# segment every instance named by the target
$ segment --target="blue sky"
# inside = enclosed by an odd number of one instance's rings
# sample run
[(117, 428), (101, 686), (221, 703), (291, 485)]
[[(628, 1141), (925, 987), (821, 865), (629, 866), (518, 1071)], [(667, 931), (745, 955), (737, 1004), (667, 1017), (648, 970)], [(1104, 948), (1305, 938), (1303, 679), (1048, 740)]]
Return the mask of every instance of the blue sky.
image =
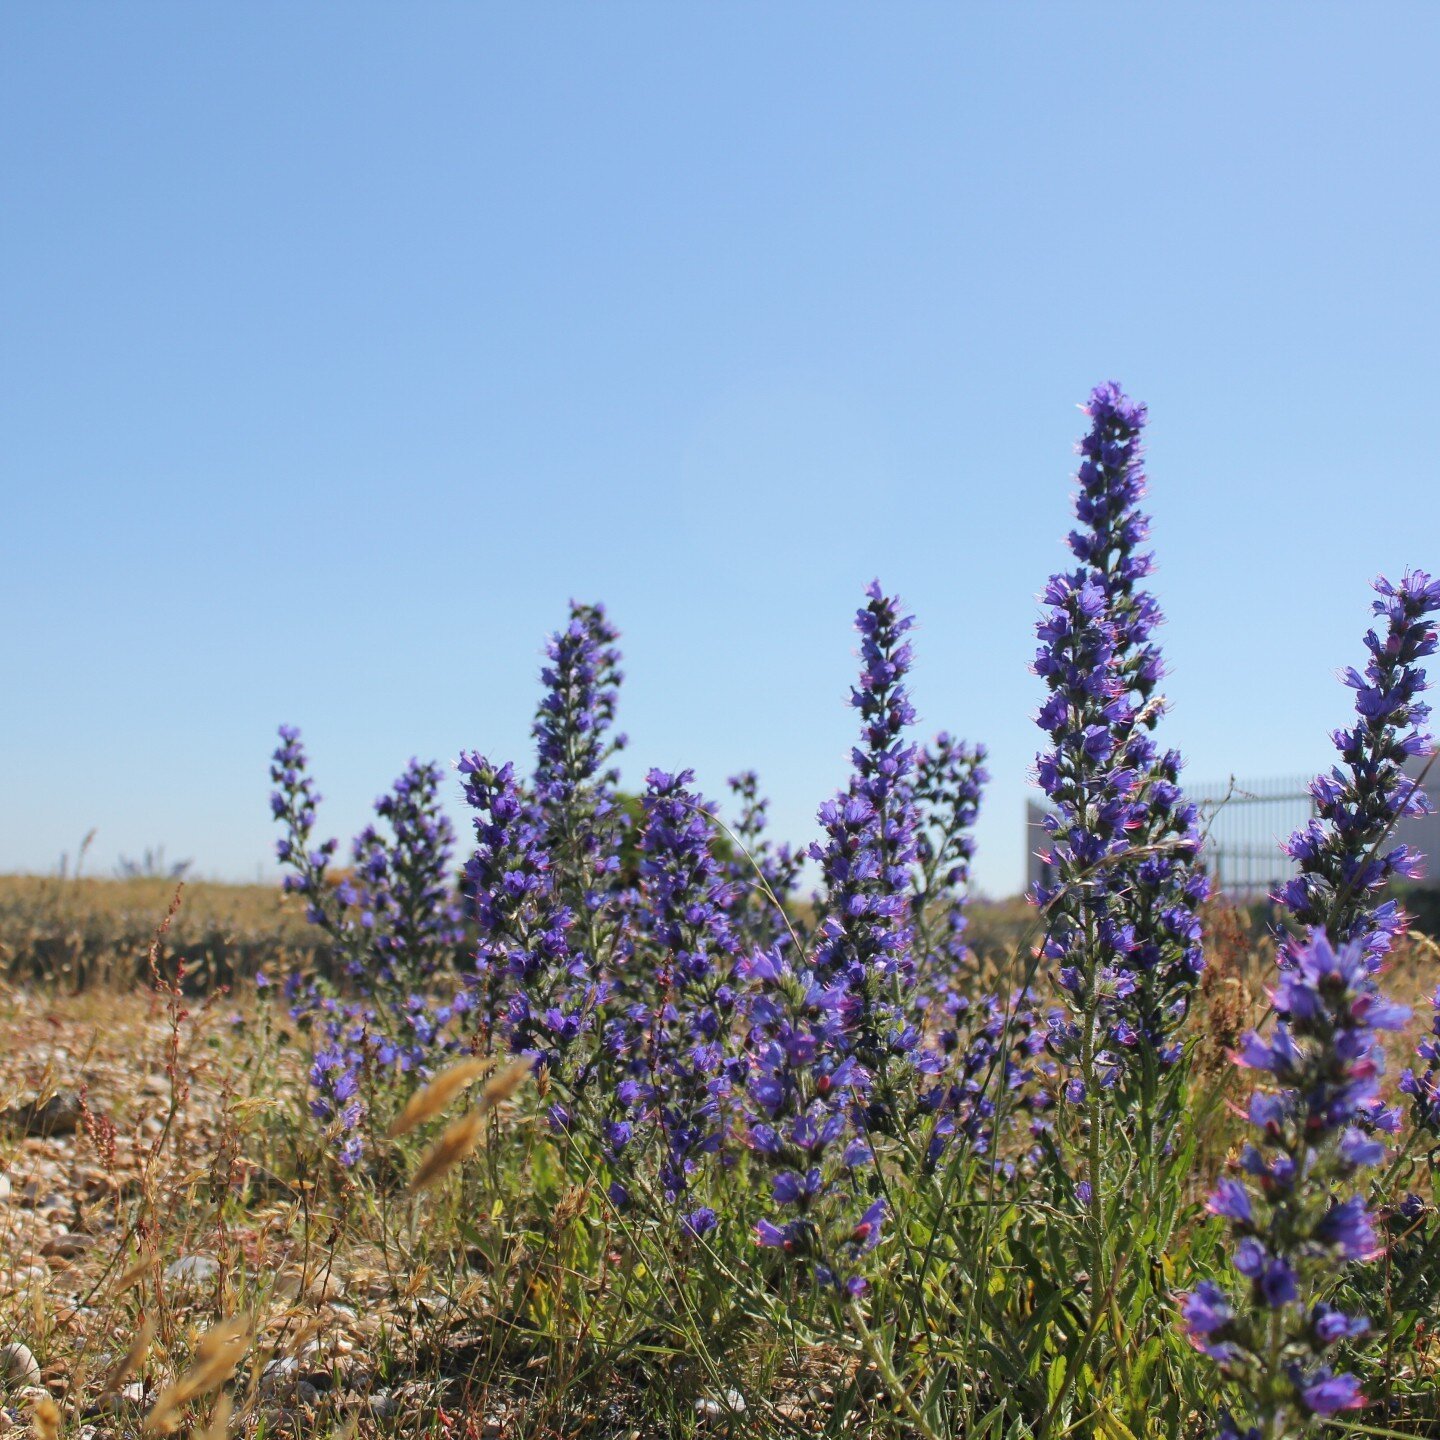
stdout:
[(994, 757), (977, 877), (993, 893), (1018, 888), (1038, 682), (1028, 673), (1037, 592), (1064, 557), (1078, 400), (1113, 375), (1150, 404), (1152, 505), (1174, 710), (1166, 727), (1198, 778), (1314, 770), (1349, 701), (1333, 672), (1359, 656), (1373, 574), (1440, 563), (1438, 8), (1312, 5), (130, 5), (9, 5), (0, 21), (0, 330), (0, 585), (5, 683), (0, 688), (0, 869), (48, 869), (95, 826), (94, 869), (158, 843), (212, 875), (270, 872), (266, 757), (277, 721), (305, 728), (333, 831), (349, 834), (409, 754), (524, 756), (542, 644), (572, 596), (605, 599), (625, 635), (628, 778), (689, 763), (712, 792), (738, 767), (757, 767), (785, 834), (808, 840), (815, 806), (846, 777), (854, 606), (875, 574), (918, 611), (916, 697), (924, 726), (987, 741)]

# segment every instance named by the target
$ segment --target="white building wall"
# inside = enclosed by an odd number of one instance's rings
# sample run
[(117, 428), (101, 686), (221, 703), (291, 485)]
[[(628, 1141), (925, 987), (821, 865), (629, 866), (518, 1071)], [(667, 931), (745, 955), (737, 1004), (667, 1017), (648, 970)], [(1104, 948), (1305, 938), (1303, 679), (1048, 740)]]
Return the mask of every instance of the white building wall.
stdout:
[(1405, 766), (1406, 774), (1418, 780), (1423, 775), (1422, 787), (1429, 797), (1431, 813), (1424, 817), (1405, 819), (1396, 828), (1396, 842), (1406, 844), (1424, 854), (1427, 862), (1422, 878), (1423, 883), (1440, 886), (1440, 756), (1431, 761), (1430, 757), (1413, 757)]

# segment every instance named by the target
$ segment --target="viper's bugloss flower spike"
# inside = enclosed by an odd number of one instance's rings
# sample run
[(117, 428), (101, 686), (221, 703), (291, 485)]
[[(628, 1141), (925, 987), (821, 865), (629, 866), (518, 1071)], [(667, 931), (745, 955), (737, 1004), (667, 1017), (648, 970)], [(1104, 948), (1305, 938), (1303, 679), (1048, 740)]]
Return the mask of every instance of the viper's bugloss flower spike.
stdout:
[(284, 833), (276, 845), (277, 857), (287, 870), (283, 883), (284, 891), (307, 896), (307, 920), (326, 929), (334, 940), (340, 940), (339, 919), (326, 904), (329, 888), (327, 872), (339, 843), (331, 838), (315, 846), (312, 837), (321, 798), (309, 773), (307, 757), (297, 726), (281, 725), (278, 730), (280, 743), (272, 754), (270, 773), (275, 788), (271, 796), (272, 816), (284, 826)]
[(1382, 997), (1367, 967), (1366, 947), (1360, 938), (1334, 947), (1318, 929), (1296, 945), (1272, 997), (1277, 1022), (1267, 1038), (1250, 1031), (1235, 1057), (1237, 1065), (1263, 1073), (1270, 1083), (1252, 1094), (1248, 1114), (1255, 1131), (1231, 1175), (1219, 1181), (1207, 1208), (1231, 1229), (1233, 1266), (1244, 1285), (1239, 1295), (1209, 1280), (1181, 1298), (1184, 1329), (1192, 1343), (1237, 1383), (1263, 1436), (1297, 1433), (1300, 1427), (1364, 1403), (1356, 1377), (1332, 1370), (1334, 1347), (1364, 1331), (1364, 1317), (1348, 1316), (1318, 1298), (1347, 1265), (1375, 1257), (1381, 1245), (1363, 1193), (1347, 1193), (1361, 1170), (1382, 1161), (1386, 1149), (1375, 1133), (1375, 1103), (1384, 1060), (1378, 1032), (1402, 1029), (1409, 1013)]
[(758, 1241), (796, 1258), (822, 1286), (856, 1296), (864, 1290), (863, 1258), (879, 1243), (885, 1212), (880, 1202), (865, 1205), (860, 1173), (873, 1163), (872, 1139), (899, 1129), (894, 1072), (909, 1065), (919, 1037), (900, 1000), (913, 976), (911, 890), (917, 851), (913, 780), (916, 748), (905, 736), (915, 717), (905, 682), (913, 654), (906, 636), (914, 622), (876, 581), (869, 585), (855, 624), (862, 637), (860, 679), (850, 698), (863, 720), (849, 788), (819, 810), (826, 839), (810, 848), (825, 880), (821, 921), (805, 955), (791, 955), (781, 947), (751, 952), (736, 969), (748, 986), (749, 1120), (745, 1138), (754, 1159), (771, 1170), (775, 1215), (757, 1222)]
[(569, 945), (577, 966), (598, 982), (603, 976), (607, 987), (600, 1001), (608, 1007), (599, 1020), (602, 1030), (611, 1024), (613, 1007), (629, 1003), (624, 962), (631, 945), (629, 926), (634, 899), (621, 875), (621, 847), (629, 823), (617, 795), (618, 772), (610, 762), (627, 740), (613, 732), (622, 677), (617, 631), (609, 621), (604, 606), (571, 601), (568, 625), (548, 638), (542, 677), (544, 690), (532, 729), (537, 757), (530, 802), (539, 842), (549, 858), (555, 899), (573, 919)]
[(759, 779), (753, 770), (731, 776), (726, 783), (740, 807), (733, 826), (735, 838), (744, 851), (733, 856), (728, 866), (732, 889), (732, 915), (742, 951), (788, 945), (798, 922), (789, 912), (789, 902), (797, 891), (804, 855), (787, 844), (774, 845), (766, 831), (769, 802), (759, 794)]
[[(1032, 992), (1022, 989), (1010, 995), (976, 993), (974, 966), (966, 940), (969, 868), (974, 852), (974, 828), (987, 775), (985, 746), (971, 746), (942, 732), (918, 754), (913, 790), (919, 818), (913, 912), (918, 981), (913, 993), (917, 1028), (925, 1038), (914, 1060), (922, 1078), (918, 1096), (919, 1112), (930, 1124), (926, 1163), (936, 1166), (951, 1140), (960, 1137), (980, 1156), (992, 1151), (992, 1123), (1001, 1093), (1010, 1095), (1014, 1115), (1029, 1113), (1032, 1139), (1047, 1129), (1048, 1092), (1034, 1084), (1043, 1068), (1046, 1028)], [(1008, 1172), (1015, 1161), (997, 1156), (995, 1163)]]
[(962, 1003), (969, 1004), (972, 976), (967, 973), (971, 956), (966, 941), (969, 870), (975, 847), (973, 832), (984, 786), (990, 777), (984, 767), (986, 747), (968, 745), (942, 732), (919, 752), (915, 768), (914, 795), (917, 818), (915, 881), (913, 887), (912, 914), (917, 981), (911, 999), (922, 1032), (939, 1013), (954, 1015)]
[(463, 885), (478, 932), (476, 964), (486, 1018), (503, 1033), (511, 1050), (545, 1066), (558, 1083), (573, 1080), (573, 1055), (578, 1039), (591, 1028), (604, 988), (587, 955), (572, 948), (573, 912), (557, 898), (551, 859), (543, 844), (543, 827), (523, 793), (511, 763), (498, 766), (476, 752), (463, 752), (458, 763), (466, 800), (474, 813), (475, 850), (465, 864)]
[(850, 697), (862, 720), (861, 743), (853, 747), (850, 789), (820, 807), (819, 817), (826, 839), (811, 846), (810, 854), (820, 865), (825, 885), (821, 919), (813, 946), (813, 971), (817, 985), (842, 991), (843, 1035), (871, 1088), (865, 1124), (889, 1132), (899, 1123), (889, 1081), (891, 1063), (904, 1064), (920, 1038), (903, 999), (915, 980), (911, 886), (918, 851), (913, 779), (917, 747), (905, 737), (915, 718), (905, 681), (913, 659), (907, 633), (915, 622), (875, 581), (866, 588), (867, 602), (857, 613), (855, 625), (862, 637), (860, 678)]
[[(609, 622), (603, 605), (571, 602), (568, 625), (548, 638), (541, 676), (545, 688), (532, 729), (536, 747), (534, 797), (544, 829), (544, 839), (563, 885), (578, 887), (579, 902), (595, 907), (594, 891), (619, 869), (613, 841), (620, 819), (613, 794), (617, 776), (607, 763), (627, 743), (624, 735), (612, 735), (621, 681), (619, 633)], [(566, 894), (566, 900), (579, 906), (574, 896)]]
[(1140, 549), (1150, 523), (1138, 507), (1146, 489), (1142, 437), (1147, 411), (1112, 382), (1095, 388), (1085, 409), (1092, 426), (1082, 440), (1075, 511), (1081, 526), (1068, 537), (1079, 568), (1052, 577), (1044, 592), (1034, 669), (1050, 691), (1036, 718), (1051, 747), (1037, 757), (1037, 781), (1054, 808), (1046, 820), (1056, 881), (1032, 897), (1047, 909), (1046, 953), (1056, 963), (1071, 1017), (1058, 1014), (1052, 1027), (1051, 1048), (1074, 1064), (1090, 1039), (1095, 1080), (1104, 1088), (1121, 1083), (1136, 1070), (1172, 1064), (1180, 1052), (1174, 1037), (1203, 964), (1197, 909), (1209, 891), (1198, 861), (1201, 840), (1196, 810), (1179, 791), (1179, 753), (1159, 751), (1151, 734), (1166, 706), (1157, 689), (1165, 668), (1153, 633), (1163, 618), (1153, 597), (1138, 586), (1154, 567), (1151, 554)]
[(342, 1165), (353, 1166), (362, 1156), (364, 1121), (370, 1107), (372, 1080), (400, 1071), (423, 1070), (455, 1042), (449, 1023), (471, 1005), (464, 991), (445, 1002), (419, 992), (456, 954), (462, 938), (461, 918), (451, 890), (452, 827), (440, 808), (440, 767), (414, 760), (375, 808), (380, 824), (367, 826), (352, 844), (352, 872), (332, 883), (330, 868), (338, 843), (331, 839), (315, 846), (311, 839), (319, 798), (307, 772), (305, 753), (296, 727), (283, 726), (270, 770), (277, 787), (271, 808), (287, 829), (276, 850), (289, 871), (284, 888), (307, 897), (307, 918), (329, 937), (333, 950), (331, 972), (353, 997), (342, 1002), (327, 984), (293, 972), (284, 985), (293, 1018), (312, 1030), (316, 1047), (310, 1071), (312, 1116), (325, 1126)]
[(844, 982), (826, 986), (794, 955), (779, 949), (753, 953), (741, 959), (736, 974), (746, 986), (749, 1067), (745, 1140), (755, 1166), (770, 1173), (772, 1211), (754, 1224), (758, 1244), (787, 1254), (821, 1286), (854, 1296), (867, 1288), (861, 1258), (879, 1243), (883, 1210), (867, 1212), (862, 1233), (855, 1218), (864, 1206), (861, 1173), (873, 1162), (873, 1151), (854, 1123), (869, 1081), (847, 1045)]
[(1377, 578), (1372, 612), (1386, 621), (1382, 634), (1372, 627), (1363, 641), (1370, 654), (1363, 675), (1352, 668), (1343, 673), (1344, 683), (1355, 690), (1355, 723), (1332, 734), (1342, 763), (1311, 782), (1317, 817), (1291, 836), (1284, 849), (1297, 864), (1297, 874), (1276, 890), (1275, 899), (1289, 909), (1298, 927), (1323, 926), (1339, 940), (1363, 938), (1372, 967), (1377, 965), (1406, 926), (1405, 916), (1393, 902), (1382, 902), (1381, 893), (1392, 878), (1418, 878), (1424, 859), (1404, 844), (1392, 844), (1394, 827), (1399, 820), (1431, 812), (1425, 789), (1402, 769), (1407, 759), (1432, 752), (1434, 740), (1423, 729), (1431, 710), (1418, 698), (1427, 688), (1426, 672), (1417, 662), (1437, 650), (1436, 614), (1440, 611), (1440, 582), (1421, 571), (1407, 571), (1398, 584)]
[(388, 839), (372, 824), (354, 841), (353, 858), (358, 886), (347, 880), (336, 891), (340, 904), (358, 908), (361, 925), (370, 929), (381, 977), (407, 988), (428, 979), (454, 956), (463, 939), (462, 916), (452, 893), (451, 867), (455, 840), (453, 827), (441, 807), (439, 792), (443, 773), (438, 765), (412, 759), (391, 790), (375, 802), (376, 814), (392, 833)]
[[(651, 989), (629, 1015), (633, 1037), (626, 1045), (630, 1078), (620, 1110), (640, 1124), (656, 1126), (661, 1140), (660, 1187), (669, 1203), (679, 1204), (691, 1190), (693, 1175), (706, 1158), (718, 1154), (729, 1129), (733, 1093), (745, 1078), (744, 1062), (726, 1049), (736, 1010), (735, 961), (739, 945), (731, 919), (732, 886), (714, 850), (713, 808), (693, 789), (694, 773), (651, 770), (647, 776), (639, 843), (640, 901), (636, 925), (648, 944), (646, 972)], [(630, 1118), (616, 1118), (608, 1139), (617, 1160), (634, 1136)], [(703, 1233), (701, 1210), (683, 1218), (692, 1235)]]
[(914, 795), (918, 819), (916, 839), (917, 879), (913, 904), (916, 958), (921, 994), (942, 993), (951, 987), (970, 956), (964, 939), (970, 865), (975, 853), (974, 828), (989, 772), (983, 767), (988, 753), (983, 745), (971, 746), (942, 732), (919, 752), (915, 768)]

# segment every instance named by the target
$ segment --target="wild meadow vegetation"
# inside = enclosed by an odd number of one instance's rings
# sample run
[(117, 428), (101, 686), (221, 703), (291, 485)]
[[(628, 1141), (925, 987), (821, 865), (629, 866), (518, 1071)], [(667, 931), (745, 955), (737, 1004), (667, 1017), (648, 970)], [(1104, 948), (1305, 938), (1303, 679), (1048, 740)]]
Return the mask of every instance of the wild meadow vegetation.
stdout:
[[(638, 797), (619, 789), (620, 637), (601, 605), (578, 604), (548, 643), (531, 760), (463, 753), (457, 773), (474, 832), (462, 845), (443, 809), (446, 772), (413, 760), (346, 852), (330, 837), (299, 731), (282, 727), (271, 770), (290, 928), (250, 984), (193, 986), (161, 933), (146, 950), (143, 997), (54, 999), (53, 1024), (153, 1085), (114, 1083), (114, 1114), (79, 1094), (68, 1130), (35, 1118), (67, 1055), (10, 1069), (37, 1094), (11, 1113), (11, 1168), (65, 1156), (94, 1182), (76, 1217), (69, 1289), (41, 1266), (0, 1305), (0, 1339), (26, 1345), (31, 1415), (5, 1413), (37, 1431), (581, 1436), (1240, 1437), (1440, 1435), (1440, 1226), (1432, 1175), (1440, 1137), (1440, 1010), (1430, 1009), (1436, 955), (1393, 897), (1422, 867), (1392, 831), (1427, 802), (1401, 766), (1428, 751), (1423, 660), (1435, 652), (1440, 583), (1419, 570), (1377, 584), (1348, 707), (1337, 690), (1334, 767), (1314, 780), (1315, 818), (1285, 843), (1293, 876), (1276, 895), (1286, 923), (1259, 936), (1209, 891), (1203, 825), (1163, 734), (1166, 705), (1143, 495), (1143, 409), (1112, 383), (1089, 397), (1068, 568), (1045, 585), (1034, 661), (1051, 875), (1021, 915), (971, 928), (967, 890), (986, 751), (950, 735), (915, 736), (910, 615), (878, 582), (863, 594), (851, 773), (802, 851), (775, 841), (757, 777), (739, 774), (718, 806), (687, 772), (648, 771)], [(43, 1032), (23, 973), (0, 1003), (15, 1034)]]

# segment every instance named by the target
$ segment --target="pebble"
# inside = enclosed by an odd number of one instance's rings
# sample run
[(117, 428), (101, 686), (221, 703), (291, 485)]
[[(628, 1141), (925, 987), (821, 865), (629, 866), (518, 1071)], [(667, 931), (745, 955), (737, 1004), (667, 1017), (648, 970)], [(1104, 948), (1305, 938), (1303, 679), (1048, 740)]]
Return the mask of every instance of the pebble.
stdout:
[(61, 1232), (53, 1237), (42, 1246), (41, 1254), (46, 1257), (64, 1259), (74, 1259), (84, 1254), (94, 1243), (93, 1238), (87, 1235), (70, 1232)]
[(697, 1416), (701, 1422), (716, 1420), (727, 1414), (734, 1415), (744, 1414), (747, 1407), (743, 1396), (732, 1388), (726, 1390), (722, 1400), (718, 1401), (711, 1398), (703, 1398), (696, 1401)]
[(62, 1090), (51, 1095), (43, 1102), (32, 1100), (0, 1113), (0, 1121), (32, 1137), (49, 1137), (73, 1134), (79, 1127), (82, 1117), (80, 1100), (76, 1091)]
[(38, 1385), (41, 1379), (40, 1367), (32, 1351), (22, 1343), (13, 1342), (0, 1347), (0, 1377), (5, 1383), (7, 1388)]
[(299, 1361), (293, 1357), (284, 1357), (270, 1362), (263, 1369), (260, 1381), (260, 1390), (263, 1395), (270, 1397), (288, 1393), (293, 1387), (298, 1376)]
[(0, 1276), (10, 1288), (18, 1292), (27, 1288), (31, 1285), (44, 1282), (49, 1279), (49, 1272), (45, 1267), (35, 1264), (28, 1264), (8, 1272), (0, 1272)]
[(219, 1269), (218, 1263), (213, 1257), (199, 1254), (180, 1258), (170, 1264), (164, 1272), (164, 1280), (169, 1284), (184, 1288), (197, 1288), (205, 1285), (217, 1277)]

